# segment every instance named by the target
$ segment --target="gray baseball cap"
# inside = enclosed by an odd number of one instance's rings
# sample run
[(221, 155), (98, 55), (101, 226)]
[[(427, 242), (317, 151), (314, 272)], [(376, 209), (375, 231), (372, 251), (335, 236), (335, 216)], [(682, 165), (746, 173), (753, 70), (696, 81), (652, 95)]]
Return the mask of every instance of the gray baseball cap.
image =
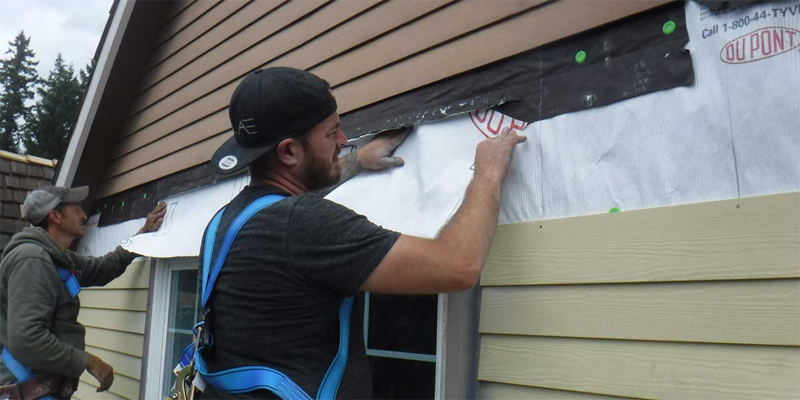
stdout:
[(23, 208), (24, 219), (25, 218), (34, 225), (39, 223), (45, 219), (50, 211), (62, 203), (80, 203), (88, 198), (89, 188), (85, 186), (74, 188), (68, 188), (56, 186), (45, 186), (31, 192), (24, 201)]

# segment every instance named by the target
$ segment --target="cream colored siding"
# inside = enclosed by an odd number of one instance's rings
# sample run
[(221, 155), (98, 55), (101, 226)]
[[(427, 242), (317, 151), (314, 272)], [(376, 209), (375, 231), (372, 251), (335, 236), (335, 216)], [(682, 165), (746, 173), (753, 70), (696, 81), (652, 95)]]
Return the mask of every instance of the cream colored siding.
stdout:
[(482, 397), (560, 398), (540, 390), (559, 390), (562, 398), (590, 398), (587, 394), (656, 399), (797, 399), (800, 392), (800, 192), (769, 196), (501, 226), (484, 273), (480, 326), (481, 337), (479, 375)]
[(80, 399), (113, 399), (117, 398), (138, 399), (141, 375), (146, 315), (148, 296), (149, 263), (144, 257), (136, 260), (129, 266), (124, 274), (105, 287), (97, 288), (86, 288), (79, 294), (82, 307), (78, 319), (86, 328), (86, 351), (99, 357), (114, 368), (115, 375), (114, 384), (108, 393), (96, 393), (97, 383), (96, 379), (87, 373), (82, 374), (80, 388), (74, 397)]
[(192, 3), (163, 26), (147, 63), (147, 69), (139, 80), (137, 94), (130, 104), (128, 114), (109, 153), (98, 195), (104, 197), (208, 161), (214, 151), (230, 134), (226, 105), (239, 79), (254, 69), (267, 66), (291, 66), (314, 71), (332, 82), (341, 114), (477, 67), (662, 4), (668, 1), (608, 0), (589, 3), (573, 0), (510, 0), (498, 2), (471, 0), (456, 2), (449, 0), (336, 0), (257, 1), (233, 4), (229, 0), (224, 2), (202, 1)]

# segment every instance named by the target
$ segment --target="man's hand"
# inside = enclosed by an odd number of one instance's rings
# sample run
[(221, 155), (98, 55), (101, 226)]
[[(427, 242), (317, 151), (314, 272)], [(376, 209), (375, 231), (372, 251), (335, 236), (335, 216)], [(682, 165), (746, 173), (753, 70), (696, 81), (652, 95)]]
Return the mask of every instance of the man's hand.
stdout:
[(165, 215), (167, 211), (167, 206), (165, 202), (160, 202), (147, 216), (145, 224), (139, 231), (137, 234), (153, 232), (157, 231), (160, 227), (163, 222)]
[(89, 353), (89, 361), (86, 370), (97, 379), (100, 385), (97, 390), (97, 392), (102, 392), (108, 390), (111, 386), (114, 379), (113, 368), (104, 362), (99, 358)]
[(513, 150), (516, 145), (527, 140), (527, 137), (519, 135), (515, 131), (508, 128), (504, 128), (499, 135), (493, 138), (487, 139), (478, 144), (475, 159), (475, 175), (486, 178), (495, 182), (502, 182), (505, 178), (508, 171)]
[(403, 158), (390, 156), (412, 131), (413, 127), (406, 127), (380, 133), (371, 141), (356, 152), (360, 166), (366, 170), (379, 170), (403, 166), (404, 162)]

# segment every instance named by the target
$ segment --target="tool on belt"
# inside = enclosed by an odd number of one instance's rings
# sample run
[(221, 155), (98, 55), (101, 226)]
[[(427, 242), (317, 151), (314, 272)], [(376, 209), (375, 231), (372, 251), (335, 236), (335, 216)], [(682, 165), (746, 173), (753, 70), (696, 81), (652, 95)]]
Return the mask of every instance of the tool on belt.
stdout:
[[(285, 400), (310, 400), (314, 399), (290, 378), (277, 370), (262, 366), (239, 367), (212, 373), (208, 372), (202, 353), (213, 344), (213, 337), (205, 328), (205, 321), (209, 315), (207, 304), (212, 290), (234, 240), (242, 226), (256, 213), (283, 199), (281, 195), (269, 195), (260, 198), (250, 204), (234, 219), (225, 235), (224, 239), (212, 267), (212, 263), (216, 234), (225, 207), (219, 211), (209, 224), (204, 241), (202, 287), (202, 304), (204, 319), (194, 327), (195, 342), (186, 347), (175, 370), (177, 379), (169, 398), (176, 400), (194, 400), (196, 392), (201, 392), (207, 383), (217, 390), (228, 393), (241, 393), (261, 389), (268, 390)], [(350, 318), (354, 296), (344, 298), (339, 309), (340, 337), (338, 351), (325, 375), (315, 398), (328, 400), (335, 398), (347, 363), (349, 347), (349, 332)]]
[[(32, 375), (31, 368), (24, 365), (14, 358), (7, 348), (3, 347), (0, 360), (18, 381), (12, 385), (0, 386), (0, 399), (23, 400), (39, 399), (44, 400), (53, 400), (52, 393), (64, 397), (71, 397), (75, 389), (63, 376), (52, 374)], [(82, 290), (76, 277), (77, 271), (64, 268), (57, 268), (60, 277), (73, 299)]]

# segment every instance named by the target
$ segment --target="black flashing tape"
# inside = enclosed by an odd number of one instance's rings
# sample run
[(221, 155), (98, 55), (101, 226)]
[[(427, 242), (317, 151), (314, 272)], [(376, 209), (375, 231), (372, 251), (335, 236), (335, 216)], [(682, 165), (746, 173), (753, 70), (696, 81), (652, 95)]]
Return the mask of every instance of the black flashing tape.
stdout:
[(626, 99), (658, 91), (693, 84), (694, 78), (691, 56), (684, 48), (689, 41), (683, 3), (673, 3), (586, 32), (394, 97), (342, 116), (343, 129), (350, 138), (404, 126), (433, 121), (461, 113), (499, 105), (498, 111), (529, 123), (567, 113), (614, 103)]

